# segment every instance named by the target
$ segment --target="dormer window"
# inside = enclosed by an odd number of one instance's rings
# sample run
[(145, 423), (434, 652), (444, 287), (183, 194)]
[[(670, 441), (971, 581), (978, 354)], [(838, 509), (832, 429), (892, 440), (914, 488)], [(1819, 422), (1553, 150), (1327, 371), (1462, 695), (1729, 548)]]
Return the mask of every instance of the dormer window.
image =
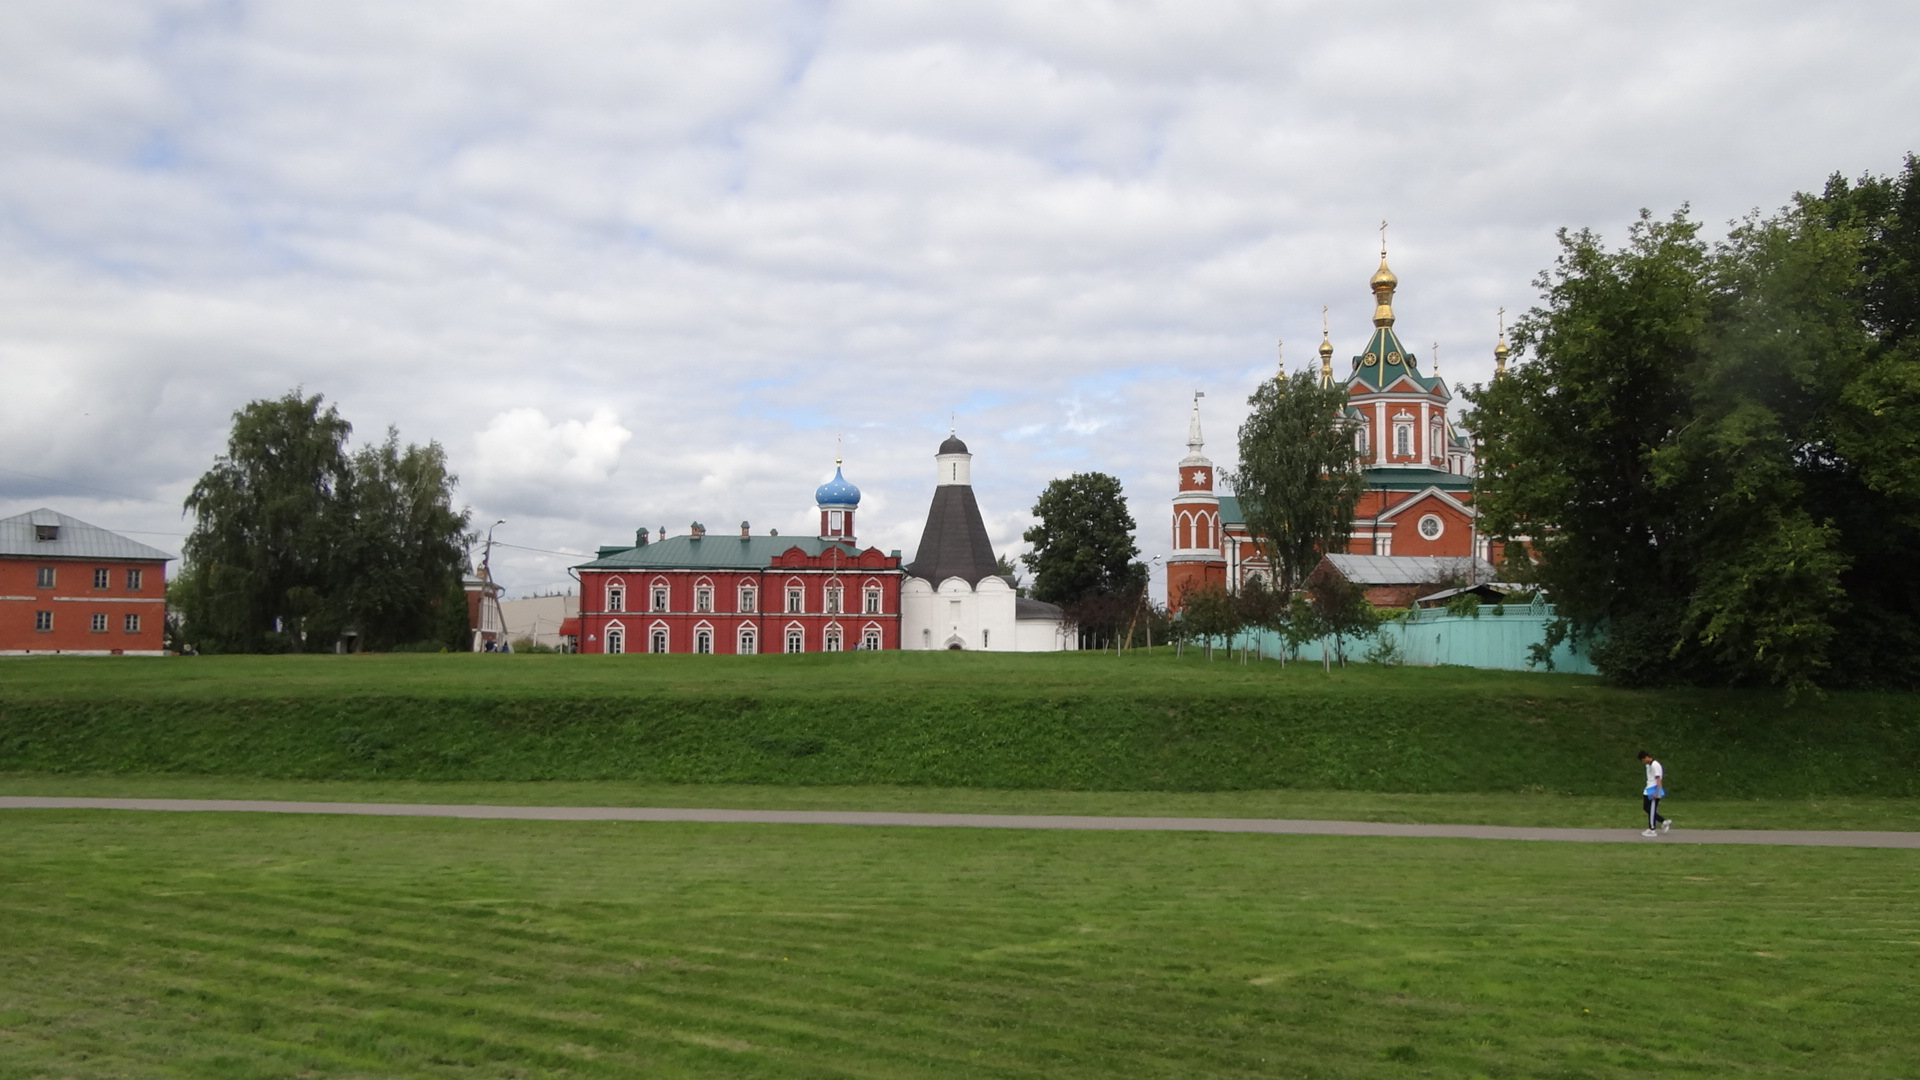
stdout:
[(35, 524), (35, 540), (41, 542), (53, 542), (59, 539), (60, 526), (56, 524)]

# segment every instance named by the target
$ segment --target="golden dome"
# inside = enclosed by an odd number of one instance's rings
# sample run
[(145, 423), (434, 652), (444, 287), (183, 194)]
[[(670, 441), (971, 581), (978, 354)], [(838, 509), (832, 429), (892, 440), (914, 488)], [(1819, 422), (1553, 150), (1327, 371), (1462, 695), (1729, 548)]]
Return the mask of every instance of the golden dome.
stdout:
[(1389, 267), (1384, 252), (1380, 266), (1370, 280), (1370, 287), (1377, 289), (1382, 287), (1393, 288), (1397, 287), (1398, 281), (1397, 277)]
[(1329, 358), (1333, 355), (1334, 349), (1328, 337), (1323, 333), (1323, 340), (1318, 349), (1319, 355), (1324, 358)]

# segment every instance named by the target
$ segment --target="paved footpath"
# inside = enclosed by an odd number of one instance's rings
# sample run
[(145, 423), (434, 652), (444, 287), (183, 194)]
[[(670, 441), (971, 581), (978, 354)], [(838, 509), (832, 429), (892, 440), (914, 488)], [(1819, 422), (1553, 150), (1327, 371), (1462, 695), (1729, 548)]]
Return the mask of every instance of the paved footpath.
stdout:
[(1267, 819), (1032, 815), (940, 813), (474, 805), (0, 796), (0, 809), (88, 809), (185, 812), (238, 812), (557, 821), (607, 821), (1079, 830), (1096, 831), (1179, 831), (1372, 837), (1451, 838), (1599, 843), (1720, 844), (1843, 847), (1920, 848), (1920, 832), (1745, 830), (1676, 830), (1654, 840), (1631, 829), (1594, 829)]

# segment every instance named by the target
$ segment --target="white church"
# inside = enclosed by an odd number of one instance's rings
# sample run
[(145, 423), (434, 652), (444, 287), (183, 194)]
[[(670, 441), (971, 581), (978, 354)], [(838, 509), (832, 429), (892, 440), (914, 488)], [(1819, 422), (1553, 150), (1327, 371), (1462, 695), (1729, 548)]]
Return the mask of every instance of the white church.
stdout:
[(1017, 596), (1012, 582), (1001, 574), (971, 486), (971, 454), (963, 441), (951, 434), (937, 450), (937, 485), (913, 564), (907, 566), (901, 597), (901, 649), (1024, 652), (1064, 651), (1077, 648), (1078, 638), (1058, 606)]

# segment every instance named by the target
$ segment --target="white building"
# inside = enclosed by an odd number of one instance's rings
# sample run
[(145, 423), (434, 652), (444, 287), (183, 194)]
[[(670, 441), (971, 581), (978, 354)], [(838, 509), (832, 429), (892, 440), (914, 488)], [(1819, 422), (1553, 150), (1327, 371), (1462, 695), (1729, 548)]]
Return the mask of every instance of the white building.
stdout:
[(970, 454), (964, 442), (951, 435), (937, 451), (937, 485), (920, 543), (901, 590), (902, 648), (907, 650), (1058, 651), (1077, 648), (1077, 639), (1059, 606), (1018, 597), (1011, 581), (1000, 573), (970, 482)]

